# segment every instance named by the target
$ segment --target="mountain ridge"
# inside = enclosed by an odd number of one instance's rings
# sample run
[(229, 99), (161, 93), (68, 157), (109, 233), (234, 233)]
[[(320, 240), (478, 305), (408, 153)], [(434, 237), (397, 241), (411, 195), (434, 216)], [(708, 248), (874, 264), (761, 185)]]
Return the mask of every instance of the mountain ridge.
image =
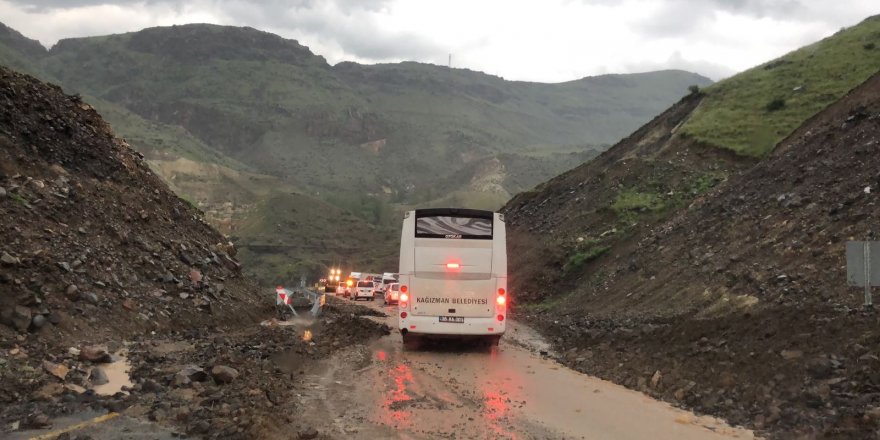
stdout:
[[(231, 168), (219, 174), (201, 167), (205, 174), (186, 177), (217, 189), (182, 194), (207, 212), (215, 223), (230, 233), (256, 209), (231, 200), (231, 195), (253, 193), (246, 180), (272, 176), (290, 193), (322, 199), (354, 213), (368, 223), (393, 218), (379, 213), (443, 203), (471, 203), (494, 210), (512, 194), (577, 164), (563, 157), (589, 158), (686, 92), (687, 86), (708, 84), (706, 77), (675, 71), (581, 79), (561, 84), (515, 83), (485, 73), (413, 62), (369, 66), (343, 62), (332, 66), (298, 42), (253, 29), (206, 25), (185, 25), (172, 27), (156, 27), (132, 33), (62, 40), (44, 55), (32, 59), (27, 71), (61, 84), (92, 102), (113, 124), (117, 132), (148, 157), (158, 171), (179, 169), (178, 156)], [(480, 184), (483, 172), (497, 173), (497, 168), (480, 166), (501, 157), (504, 168), (492, 185)], [(178, 180), (174, 187), (184, 191), (194, 185)], [(381, 227), (397, 227), (390, 221)]]

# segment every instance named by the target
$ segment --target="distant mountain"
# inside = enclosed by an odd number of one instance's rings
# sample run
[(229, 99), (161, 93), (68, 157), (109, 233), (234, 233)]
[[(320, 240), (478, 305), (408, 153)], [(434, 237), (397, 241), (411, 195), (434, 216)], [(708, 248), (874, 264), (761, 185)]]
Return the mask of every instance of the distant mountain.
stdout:
[(37, 68), (37, 61), (48, 53), (47, 51), (38, 41), (30, 39), (24, 36), (17, 31), (1, 23), (0, 24), (0, 63), (12, 68), (29, 73), (37, 73), (32, 70)]
[[(111, 103), (153, 123), (180, 126), (205, 145), (260, 172), (275, 175), (314, 193), (347, 192), (356, 187), (366, 193), (395, 193), (401, 201), (418, 202), (412, 196), (472, 162), (503, 153), (535, 152), (548, 153), (599, 148), (615, 141), (684, 94), (690, 85), (708, 85), (710, 80), (688, 72), (670, 71), (630, 75), (609, 75), (558, 84), (512, 82), (477, 72), (416, 63), (368, 66), (345, 62), (333, 67), (295, 41), (253, 29), (205, 25), (183, 25), (110, 36), (62, 40), (37, 64), (67, 87)], [(124, 123), (117, 128), (124, 136), (128, 130)], [(379, 172), (394, 167), (395, 173)]]
[[(64, 85), (66, 90), (79, 93), (109, 120), (117, 132), (150, 160), (151, 166), (187, 198), (204, 209), (215, 224), (232, 234), (268, 195), (247, 182), (272, 182), (284, 192), (323, 199), (375, 225), (382, 219), (374, 213), (436, 204), (456, 204), (496, 209), (514, 194), (589, 159), (686, 93), (689, 86), (707, 86), (710, 80), (690, 72), (668, 71), (626, 75), (606, 75), (557, 84), (517, 82), (478, 72), (410, 62), (367, 66), (347, 62), (332, 66), (297, 42), (254, 29), (199, 24), (156, 28), (126, 34), (62, 40), (48, 52), (16, 34), (10, 50), (0, 51), (0, 63), (30, 63), (21, 69)], [(364, 209), (364, 200), (381, 205), (381, 209)]]

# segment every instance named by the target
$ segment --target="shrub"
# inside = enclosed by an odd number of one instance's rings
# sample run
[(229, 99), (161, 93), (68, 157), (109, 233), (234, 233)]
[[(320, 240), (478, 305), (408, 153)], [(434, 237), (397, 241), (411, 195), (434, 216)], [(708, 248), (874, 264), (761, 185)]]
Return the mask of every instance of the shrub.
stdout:
[(27, 205), (28, 201), (22, 196), (20, 194), (14, 193), (9, 193), (9, 197), (15, 202), (21, 205)]
[(772, 112), (780, 110), (784, 108), (786, 104), (785, 100), (780, 98), (776, 98), (771, 101), (767, 104), (765, 108), (767, 112)]
[(563, 265), (563, 273), (569, 273), (581, 268), (585, 264), (596, 259), (607, 252), (611, 248), (607, 246), (601, 246), (597, 247), (593, 247), (584, 251), (575, 253), (569, 257), (568, 261)]
[(612, 205), (612, 209), (619, 214), (629, 211), (658, 211), (665, 208), (665, 204), (658, 194), (652, 193), (646, 193), (629, 190), (625, 190), (618, 194), (616, 200)]

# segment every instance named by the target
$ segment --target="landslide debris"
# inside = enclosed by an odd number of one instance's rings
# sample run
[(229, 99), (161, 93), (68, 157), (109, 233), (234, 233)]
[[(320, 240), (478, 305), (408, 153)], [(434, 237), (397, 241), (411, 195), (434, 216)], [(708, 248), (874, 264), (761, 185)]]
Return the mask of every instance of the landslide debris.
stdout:
[[(85, 368), (116, 352), (124, 339), (155, 333), (166, 334), (196, 328), (215, 328), (257, 322), (259, 293), (255, 285), (241, 275), (234, 249), (220, 234), (205, 224), (198, 211), (172, 193), (147, 167), (142, 157), (113, 135), (110, 128), (89, 105), (55, 87), (0, 66), (0, 219), (0, 345), (0, 420), (7, 422), (16, 410), (12, 404), (40, 398), (55, 400), (76, 387), (91, 387)], [(100, 351), (89, 345), (109, 343), (117, 347)]]
[(315, 430), (297, 415), (303, 413), (301, 396), (309, 375), (320, 374), (326, 367), (321, 363), (340, 348), (366, 343), (389, 333), (389, 327), (363, 317), (370, 310), (348, 303), (334, 301), (325, 306), (323, 315), (311, 322), (295, 326), (268, 325), (225, 333), (210, 332), (200, 329), (169, 339), (140, 340), (129, 345), (128, 350), (135, 368), (132, 373), (134, 384), (130, 396), (119, 396), (116, 403), (129, 408), (126, 414), (139, 415), (164, 425), (170, 425), (189, 435), (223, 439), (292, 438), (291, 433)]
[(697, 93), (687, 96), (632, 134), (596, 158), (513, 198), (502, 210), (507, 218), (510, 269), (516, 276), (511, 278), (511, 288), (517, 292), (516, 300), (535, 304), (559, 292), (572, 291), (587, 280), (593, 283), (603, 283), (606, 275), (599, 268), (606, 255), (624, 252), (636, 244), (638, 235), (654, 228), (731, 176), (741, 172), (754, 164), (754, 159), (739, 157), (727, 151), (713, 148), (677, 134), (676, 130), (699, 106), (705, 96)]
[[(880, 390), (877, 378), (880, 316), (874, 311), (862, 311), (862, 291), (846, 286), (845, 243), (850, 240), (876, 240), (878, 233), (880, 165), (880, 75), (875, 75), (839, 101), (818, 114), (785, 139), (768, 159), (702, 195), (666, 221), (632, 231), (626, 246), (604, 255), (575, 285), (572, 293), (519, 310), (552, 337), (564, 363), (684, 406), (763, 431), (769, 438), (873, 438), (880, 429)], [(512, 237), (524, 236), (532, 227), (518, 205), (513, 204), (508, 218), (519, 230)], [(544, 192), (550, 218), (559, 219), (552, 204), (561, 192)], [(572, 227), (561, 219), (553, 228)]]

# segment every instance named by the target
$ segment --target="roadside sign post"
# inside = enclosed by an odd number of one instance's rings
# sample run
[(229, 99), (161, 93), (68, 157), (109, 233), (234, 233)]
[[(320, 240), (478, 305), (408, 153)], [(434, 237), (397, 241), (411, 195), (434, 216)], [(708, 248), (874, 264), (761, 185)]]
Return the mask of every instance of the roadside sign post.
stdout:
[(294, 316), (299, 316), (298, 315), (292, 304), (292, 298), (293, 292), (280, 286), (276, 287), (276, 305), (286, 305)]
[(846, 249), (847, 271), (847, 281), (849, 286), (864, 287), (864, 306), (871, 309), (873, 306), (871, 287), (880, 286), (880, 242), (874, 241), (854, 241), (852, 242), (847, 242)]
[(299, 316), (293, 305), (293, 296), (302, 297), (312, 302), (311, 314), (316, 317), (320, 315), (323, 307), (326, 303), (326, 295), (321, 293), (304, 289), (300, 291), (294, 291), (287, 289), (282, 286), (278, 286), (276, 289), (276, 305), (285, 305), (295, 317)]

